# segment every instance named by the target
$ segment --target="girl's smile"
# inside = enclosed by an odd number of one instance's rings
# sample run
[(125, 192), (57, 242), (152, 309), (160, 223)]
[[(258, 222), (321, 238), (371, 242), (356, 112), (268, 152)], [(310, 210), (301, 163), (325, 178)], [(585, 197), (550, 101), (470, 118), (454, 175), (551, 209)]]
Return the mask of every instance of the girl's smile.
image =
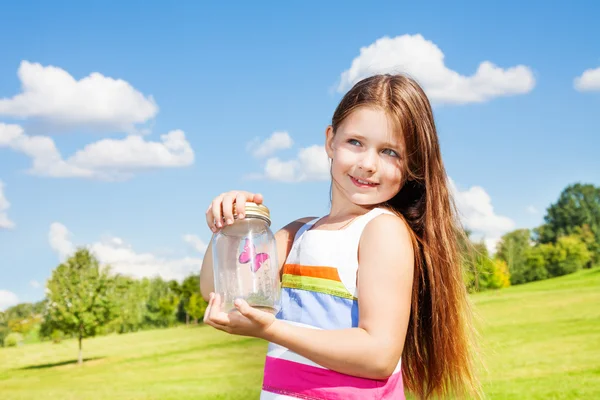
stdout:
[(350, 175), (348, 175), (353, 183), (358, 187), (365, 188), (371, 188), (375, 187), (379, 184), (378, 183), (363, 179), (356, 178)]

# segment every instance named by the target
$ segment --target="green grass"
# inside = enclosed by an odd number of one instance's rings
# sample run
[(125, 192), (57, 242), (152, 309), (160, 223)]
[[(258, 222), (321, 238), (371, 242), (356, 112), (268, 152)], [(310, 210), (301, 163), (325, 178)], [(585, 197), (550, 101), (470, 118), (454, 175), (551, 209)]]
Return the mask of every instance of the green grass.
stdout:
[(473, 297), (479, 317), (479, 324), (487, 373), (482, 374), (486, 396), (492, 399), (600, 399), (600, 268), (595, 268), (566, 276), (509, 288), (500, 291), (478, 294)]
[(114, 335), (84, 340), (84, 366), (78, 367), (75, 363), (77, 355), (77, 342), (70, 340), (59, 344), (41, 343), (0, 350), (0, 400), (41, 398), (66, 399), (249, 399), (258, 397), (266, 346), (259, 340), (242, 337), (232, 337), (206, 326), (148, 331), (124, 335)]
[[(68, 399), (254, 399), (258, 397), (266, 346), (261, 340), (230, 336), (208, 327), (198, 326), (100, 337), (84, 341), (84, 357), (89, 360), (81, 367), (76, 366), (77, 344), (71, 340), (59, 344), (41, 343), (28, 344), (19, 348), (0, 349), (0, 400), (45, 398)], [(482, 338), (482, 349), (487, 370), (482, 375), (486, 397), (492, 399), (600, 399), (600, 269), (596, 268), (564, 277), (473, 296)]]

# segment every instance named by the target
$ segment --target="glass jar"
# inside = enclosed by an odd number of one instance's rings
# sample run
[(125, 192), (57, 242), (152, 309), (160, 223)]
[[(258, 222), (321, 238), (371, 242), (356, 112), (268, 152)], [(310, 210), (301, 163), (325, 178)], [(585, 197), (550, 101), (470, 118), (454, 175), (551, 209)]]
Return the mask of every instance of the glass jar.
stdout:
[(223, 228), (212, 236), (212, 250), (215, 292), (221, 295), (222, 302), (221, 307), (225, 313), (235, 309), (233, 302), (238, 298), (246, 300), (250, 306), (275, 314), (279, 311), (280, 303), (280, 284), (277, 254), (277, 248), (274, 235), (270, 229), (271, 222), (269, 209), (264, 205), (251, 202), (245, 202), (245, 219), (237, 219), (234, 203), (234, 223)]

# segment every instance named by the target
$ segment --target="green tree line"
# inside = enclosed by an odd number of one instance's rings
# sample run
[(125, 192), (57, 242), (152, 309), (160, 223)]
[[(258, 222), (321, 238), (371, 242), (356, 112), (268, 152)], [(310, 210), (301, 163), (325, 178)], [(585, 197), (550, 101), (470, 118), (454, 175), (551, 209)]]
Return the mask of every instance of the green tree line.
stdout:
[(138, 279), (112, 273), (109, 266), (101, 266), (96, 257), (87, 248), (79, 248), (74, 254), (54, 269), (50, 278), (46, 284), (46, 298), (38, 303), (23, 303), (9, 308), (4, 312), (0, 312), (0, 343), (5, 346), (15, 346), (27, 341), (48, 340), (59, 342), (65, 338), (77, 338), (79, 345), (79, 363), (83, 362), (83, 338), (114, 333), (120, 334), (148, 329), (172, 327), (177, 324), (197, 324), (207, 305), (200, 293), (199, 274), (193, 274), (184, 279), (181, 283), (175, 280), (167, 281), (159, 277)]
[(492, 258), (482, 243), (475, 243), (471, 247), (463, 245), (465, 257), (465, 273), (467, 277), (467, 284), (470, 291), (492, 289), (546, 279), (572, 273), (583, 268), (589, 268), (600, 263), (600, 188), (590, 184), (577, 183), (568, 186), (562, 191), (557, 201), (547, 208), (543, 224), (533, 229), (519, 229), (506, 233), (497, 244), (496, 252)]

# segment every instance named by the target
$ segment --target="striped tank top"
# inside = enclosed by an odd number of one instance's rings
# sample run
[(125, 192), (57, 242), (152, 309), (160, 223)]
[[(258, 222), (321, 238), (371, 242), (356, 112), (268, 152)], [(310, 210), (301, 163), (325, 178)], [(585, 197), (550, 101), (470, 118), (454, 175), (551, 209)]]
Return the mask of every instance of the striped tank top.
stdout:
[[(389, 211), (377, 208), (357, 218), (346, 229), (331, 231), (310, 229), (318, 218), (303, 225), (296, 233), (292, 247), (283, 267), (281, 301), (281, 309), (276, 318), (291, 324), (316, 329), (344, 329), (358, 326), (357, 272), (358, 268), (358, 247), (363, 228), (374, 218)], [(356, 377), (329, 370), (288, 349), (270, 342), (265, 363), (261, 400), (282, 399), (328, 399), (342, 400), (375, 399), (405, 399), (400, 362), (392, 375), (384, 380), (379, 380)]]

